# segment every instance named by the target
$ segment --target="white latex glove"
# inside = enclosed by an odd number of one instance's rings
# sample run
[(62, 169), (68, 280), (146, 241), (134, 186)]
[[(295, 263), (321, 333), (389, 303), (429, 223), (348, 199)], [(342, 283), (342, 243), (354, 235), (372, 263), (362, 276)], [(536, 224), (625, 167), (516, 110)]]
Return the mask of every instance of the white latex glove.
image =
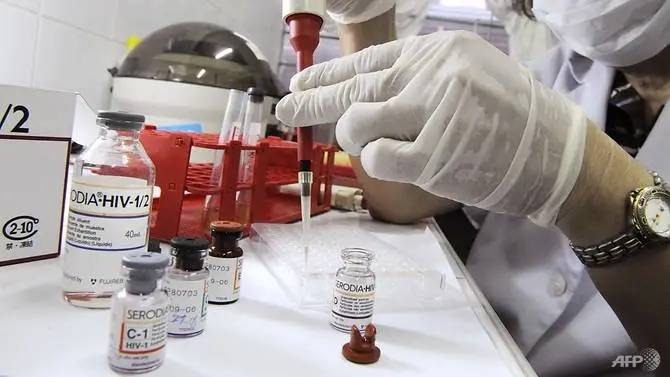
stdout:
[(341, 148), (354, 155), (360, 155), (363, 168), (371, 177), (384, 180), (412, 183), (433, 194), (492, 211), (531, 217), (537, 223), (546, 225), (554, 222), (561, 205), (572, 190), (580, 170), (583, 153), (587, 119), (578, 107), (533, 79), (529, 72), (475, 34), (468, 32), (441, 32), (430, 35), (410, 38), (368, 48), (358, 53), (310, 67), (291, 79), (291, 90), (295, 92), (283, 98), (277, 106), (277, 117), (286, 124), (295, 126), (337, 122), (336, 135)]
[(361, 23), (376, 17), (390, 10), (395, 4), (395, 0), (327, 0), (327, 13), (336, 22), (344, 24)]

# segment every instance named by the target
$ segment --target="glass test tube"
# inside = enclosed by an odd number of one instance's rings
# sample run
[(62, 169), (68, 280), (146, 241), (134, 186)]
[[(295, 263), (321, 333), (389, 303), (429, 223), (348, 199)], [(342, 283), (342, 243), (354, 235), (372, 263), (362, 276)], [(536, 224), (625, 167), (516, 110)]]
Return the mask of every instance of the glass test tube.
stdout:
[[(234, 140), (242, 141), (242, 132), (247, 96), (243, 91), (235, 90), (230, 90), (226, 109), (219, 134), (219, 144)], [(202, 225), (205, 232), (208, 233), (210, 223), (219, 219), (220, 193), (205, 196)], [(222, 186), (223, 163), (224, 157), (223, 149), (215, 152), (210, 180), (211, 185), (218, 187)]]
[[(255, 146), (261, 138), (261, 133), (264, 127), (264, 107), (263, 105), (264, 95), (263, 91), (258, 88), (249, 88), (247, 92), (247, 101), (244, 124), (242, 135), (242, 140), (244, 145)], [(236, 221), (242, 224), (248, 224), (250, 221), (251, 189), (238, 190), (236, 201)], [(240, 162), (240, 167), (238, 181), (244, 183), (250, 183), (253, 178), (253, 171), (255, 151), (250, 150), (242, 151)]]

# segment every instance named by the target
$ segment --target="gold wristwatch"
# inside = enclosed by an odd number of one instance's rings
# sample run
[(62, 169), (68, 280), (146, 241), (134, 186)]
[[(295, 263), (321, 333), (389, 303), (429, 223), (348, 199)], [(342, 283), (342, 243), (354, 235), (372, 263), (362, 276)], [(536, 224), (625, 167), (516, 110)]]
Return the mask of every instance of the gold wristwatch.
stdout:
[(628, 231), (614, 238), (597, 245), (582, 247), (570, 244), (570, 246), (582, 263), (589, 267), (596, 267), (608, 265), (622, 260), (650, 244), (670, 241), (670, 190), (662, 178), (655, 172), (651, 172), (654, 181), (654, 185), (635, 189), (629, 194), (628, 207)]

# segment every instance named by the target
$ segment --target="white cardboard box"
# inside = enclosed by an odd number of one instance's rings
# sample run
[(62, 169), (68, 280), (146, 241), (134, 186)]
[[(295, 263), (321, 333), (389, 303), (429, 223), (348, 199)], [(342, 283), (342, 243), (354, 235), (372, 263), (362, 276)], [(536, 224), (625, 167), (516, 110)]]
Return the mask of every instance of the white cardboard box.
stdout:
[(0, 85), (0, 266), (59, 256), (60, 251), (68, 170), (69, 155), (73, 126), (77, 120), (84, 123), (94, 119), (95, 115), (79, 94), (4, 85)]

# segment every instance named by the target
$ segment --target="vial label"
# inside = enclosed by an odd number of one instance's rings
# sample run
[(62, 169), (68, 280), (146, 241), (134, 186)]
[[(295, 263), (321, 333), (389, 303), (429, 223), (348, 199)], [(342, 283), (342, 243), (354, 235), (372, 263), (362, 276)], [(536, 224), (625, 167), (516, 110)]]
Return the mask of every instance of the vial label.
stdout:
[(63, 287), (65, 291), (104, 292), (112, 292), (121, 289), (123, 282), (121, 278), (119, 268), (122, 252), (146, 249), (148, 228), (152, 196), (152, 190), (145, 180), (135, 178), (107, 176), (87, 176), (73, 179), (70, 192), (70, 202), (67, 228), (63, 270)]
[(336, 280), (332, 303), (331, 325), (342, 331), (349, 332), (354, 324), (362, 331), (366, 326), (371, 323), (374, 306), (375, 284), (360, 284), (347, 282), (336, 278)]
[(209, 302), (216, 303), (225, 303), (237, 300), (239, 296), (243, 257), (233, 258), (220, 258), (209, 256), (207, 258), (207, 267), (210, 272), (209, 289)]
[(168, 320), (168, 333), (172, 335), (185, 336), (197, 334), (203, 331), (206, 323), (208, 292), (208, 284), (207, 280), (188, 281), (171, 279), (166, 279), (166, 291), (170, 299), (170, 303), (168, 306), (169, 315)]
[(168, 311), (167, 304), (163, 304), (140, 307), (133, 307), (123, 306), (121, 311), (114, 310), (112, 314), (112, 337), (110, 343), (109, 362), (113, 367), (127, 371), (144, 370), (160, 365), (164, 358), (164, 349), (167, 338), (167, 323)]

